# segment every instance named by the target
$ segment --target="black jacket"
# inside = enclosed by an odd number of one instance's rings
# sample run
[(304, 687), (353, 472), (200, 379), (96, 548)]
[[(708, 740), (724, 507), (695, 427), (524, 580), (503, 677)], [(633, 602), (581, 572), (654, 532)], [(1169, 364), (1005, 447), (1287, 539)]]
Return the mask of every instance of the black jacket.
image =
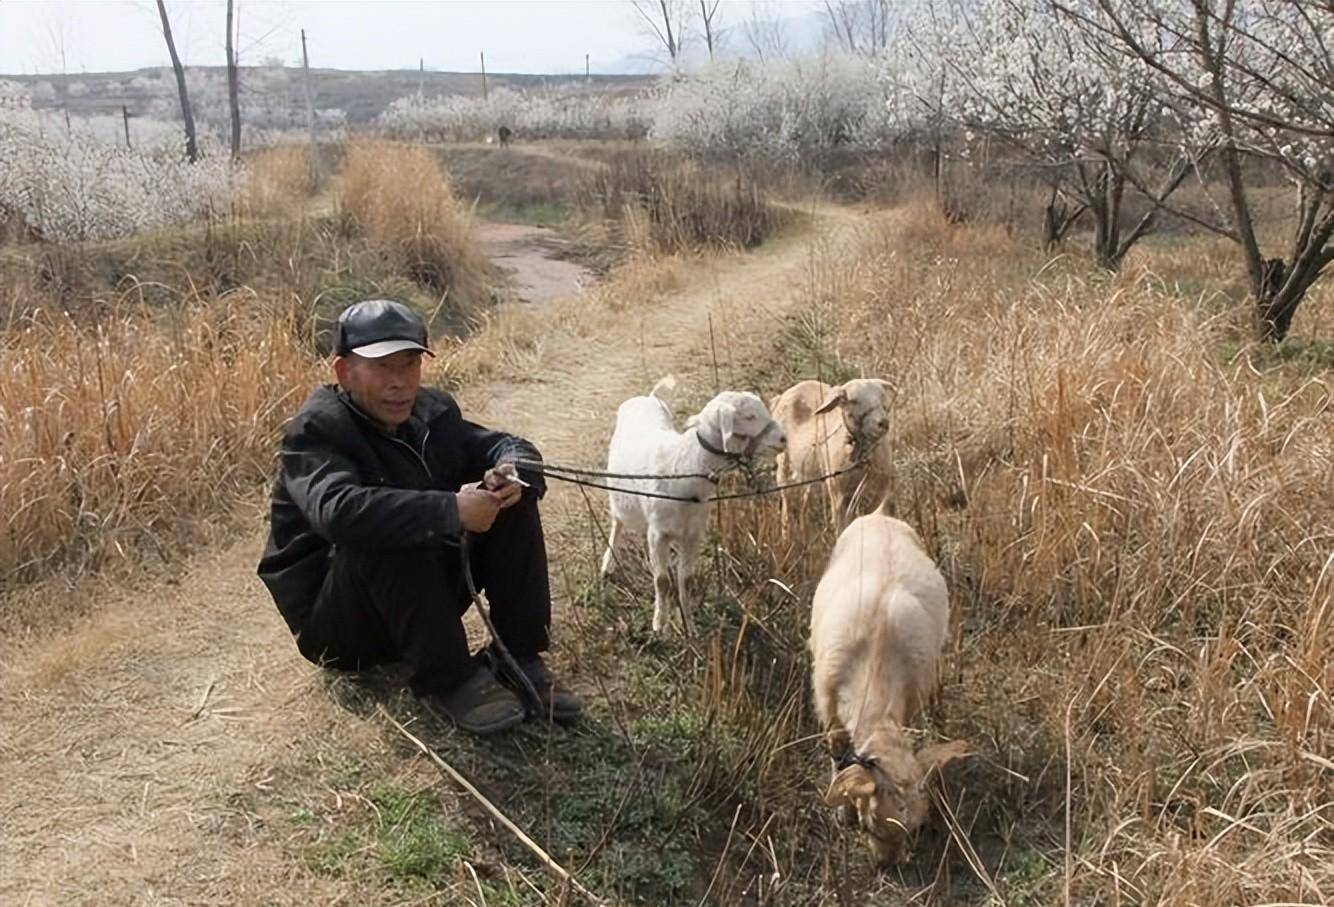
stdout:
[[(432, 389), (420, 389), (410, 418), (393, 436), (371, 422), (336, 385), (317, 388), (286, 427), (281, 445), (279, 471), (272, 491), (270, 535), (257, 571), (293, 632), (299, 631), (314, 604), (327, 574), (334, 546), (390, 549), (441, 546), (460, 542), (461, 532), (455, 494), (462, 484), (480, 480), (486, 468), (516, 458), (541, 459), (537, 450), (528, 441), (465, 421), (451, 396)], [(524, 471), (522, 475), (539, 497), (545, 489), (540, 475)]]

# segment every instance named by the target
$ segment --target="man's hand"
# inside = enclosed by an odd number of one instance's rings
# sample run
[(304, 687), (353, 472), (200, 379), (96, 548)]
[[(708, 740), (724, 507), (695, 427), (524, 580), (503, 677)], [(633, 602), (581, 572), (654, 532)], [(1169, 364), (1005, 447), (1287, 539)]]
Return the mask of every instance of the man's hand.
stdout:
[[(466, 531), (483, 534), (491, 528), (500, 510), (509, 505), (503, 501), (503, 492), (493, 492), (475, 485), (462, 487), (456, 495), (457, 510), (461, 527)], [(512, 486), (516, 493), (520, 490), (518, 486)]]
[(484, 487), (492, 491), (501, 500), (501, 510), (518, 502), (521, 496), (523, 487), (527, 484), (519, 478), (515, 466), (511, 463), (502, 463), (486, 472), (482, 483)]

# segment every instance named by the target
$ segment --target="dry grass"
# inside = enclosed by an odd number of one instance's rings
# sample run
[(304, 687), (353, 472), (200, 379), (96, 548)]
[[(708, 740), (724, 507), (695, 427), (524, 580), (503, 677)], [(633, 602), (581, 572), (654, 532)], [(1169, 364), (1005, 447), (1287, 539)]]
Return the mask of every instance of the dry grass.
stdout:
[[(611, 712), (675, 727), (667, 757), (691, 799), (675, 822), (697, 838), (702, 863), (678, 901), (814, 905), (915, 897), (923, 903), (1225, 905), (1244, 903), (1322, 904), (1334, 898), (1334, 765), (1330, 761), (1334, 676), (1334, 375), (1316, 359), (1278, 359), (1244, 342), (1247, 323), (1227, 294), (1180, 289), (1215, 287), (1228, 262), (1212, 243), (1151, 243), (1122, 275), (1108, 276), (1076, 256), (1043, 257), (997, 227), (948, 224), (934, 206), (908, 207), (896, 228), (868, 238), (855, 256), (834, 248), (810, 261), (807, 311), (785, 331), (777, 356), (748, 373), (762, 392), (776, 392), (798, 377), (879, 374), (896, 382), (893, 497), (897, 513), (918, 527), (947, 575), (957, 612), (948, 668), (929, 732), (971, 740), (976, 755), (951, 775), (945, 792), (954, 827), (937, 814), (908, 867), (876, 875), (859, 843), (816, 804), (828, 771), (807, 702), (806, 604), (834, 538), (822, 511), (785, 527), (773, 501), (729, 504), (718, 511), (719, 536), (697, 648), (641, 643), (644, 576), (636, 570), (610, 588), (588, 593), (573, 644), (576, 662), (634, 671), (605, 685)], [(1328, 323), (1319, 306), (1302, 313), (1295, 343), (1315, 344)], [(591, 551), (574, 573), (596, 570), (596, 549)]]
[(719, 172), (692, 161), (656, 151), (624, 151), (610, 157), (605, 166), (588, 174), (576, 202), (584, 216), (613, 226), (614, 243), (634, 255), (678, 254), (708, 249), (745, 249), (757, 246), (781, 226), (785, 213), (767, 202), (756, 181), (739, 168), (733, 173)]
[[(962, 621), (937, 723), (951, 736), (969, 737), (980, 751), (953, 803), (1002, 894), (1019, 903), (1327, 903), (1334, 893), (1334, 766), (1329, 761), (1334, 714), (1334, 497), (1334, 380), (1328, 370), (1291, 364), (1259, 368), (1245, 350), (1228, 364), (1222, 351), (1236, 340), (1233, 312), (1167, 292), (1164, 281), (1142, 271), (1110, 280), (1068, 260), (1046, 261), (986, 228), (954, 227), (912, 210), (903, 229), (871, 241), (855, 264), (816, 274), (811, 321), (824, 323), (838, 360), (897, 382), (894, 507), (923, 532), (947, 574)], [(766, 571), (802, 589), (820, 568), (777, 542), (771, 514), (734, 522), (724, 547), (759, 561), (730, 592), (745, 603)], [(800, 640), (791, 624), (774, 635)], [(1324, 318), (1312, 311), (1299, 334)]]
[(434, 156), (427, 149), (381, 141), (359, 140), (348, 144), (338, 189), (338, 208), (346, 223), (376, 246), (392, 263), (393, 269), (436, 291), (455, 314), (475, 315), (485, 298), (489, 267), (473, 241), (470, 213), (456, 199)]
[(9, 583), (34, 578), (69, 560), (93, 567), (105, 553), (168, 547), (183, 522), (225, 509), (239, 492), (250, 490), (270, 472), (275, 431), (317, 378), (317, 364), (300, 339), (301, 326), (284, 317), (260, 315), (250, 294), (236, 293), (210, 304), (196, 301), (166, 320), (139, 309), (85, 328), (68, 317), (36, 311), (0, 334), (0, 508), (0, 569)]
[(238, 210), (247, 216), (291, 217), (294, 207), (305, 203), (315, 191), (308, 145), (274, 145), (257, 152), (247, 160), (247, 180), (236, 201)]

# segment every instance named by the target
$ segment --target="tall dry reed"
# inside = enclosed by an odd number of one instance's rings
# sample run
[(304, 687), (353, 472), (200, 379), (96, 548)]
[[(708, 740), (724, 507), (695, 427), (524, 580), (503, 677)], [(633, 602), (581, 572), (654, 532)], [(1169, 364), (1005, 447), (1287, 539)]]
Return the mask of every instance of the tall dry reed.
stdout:
[(784, 223), (783, 211), (768, 203), (757, 182), (741, 169), (719, 171), (693, 161), (657, 151), (623, 151), (609, 157), (604, 168), (593, 170), (585, 179), (577, 195), (577, 205), (585, 215), (616, 226), (618, 241), (633, 253), (685, 253), (708, 249), (747, 249), (758, 245)]
[(476, 315), (485, 299), (489, 268), (474, 239), (471, 213), (456, 199), (435, 157), (424, 148), (372, 140), (349, 142), (339, 182), (337, 203), (340, 213), (352, 227), (379, 248), (397, 270), (448, 300), (450, 311), (463, 316)]
[(246, 160), (246, 179), (238, 192), (237, 207), (241, 213), (252, 216), (288, 217), (293, 213), (293, 207), (301, 205), (312, 196), (316, 188), (310, 163), (310, 153), (307, 145), (283, 144), (261, 149)]
[(267, 314), (248, 293), (235, 293), (213, 303), (187, 305), (168, 317), (135, 310), (88, 327), (49, 311), (33, 312), (0, 334), (0, 525), (0, 573), (10, 582), (33, 578), (70, 559), (95, 561), (102, 553), (131, 549), (171, 551), (175, 531), (185, 522), (223, 509), (241, 493), (251, 491), (271, 472), (275, 432), (320, 376), (319, 364), (298, 339), (302, 327), (283, 315)]

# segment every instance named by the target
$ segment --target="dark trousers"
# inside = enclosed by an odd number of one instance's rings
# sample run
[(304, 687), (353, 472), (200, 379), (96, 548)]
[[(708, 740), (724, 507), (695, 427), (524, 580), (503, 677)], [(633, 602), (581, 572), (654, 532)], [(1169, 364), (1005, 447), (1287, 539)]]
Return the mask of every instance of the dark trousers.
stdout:
[[(315, 663), (346, 670), (359, 670), (388, 662), (405, 661), (411, 670), (410, 685), (416, 695), (446, 692), (468, 679), (475, 667), (462, 617), (472, 603), (463, 578), (460, 549), (452, 546), (435, 549), (357, 549), (335, 546), (331, 568), (311, 613), (296, 640), (302, 655)], [(526, 492), (520, 502), (500, 512), (490, 531), (470, 537), (470, 562), (475, 584), (487, 594), (495, 630), (517, 660), (528, 659), (547, 649), (550, 618), (550, 596), (545, 543), (536, 501)]]

